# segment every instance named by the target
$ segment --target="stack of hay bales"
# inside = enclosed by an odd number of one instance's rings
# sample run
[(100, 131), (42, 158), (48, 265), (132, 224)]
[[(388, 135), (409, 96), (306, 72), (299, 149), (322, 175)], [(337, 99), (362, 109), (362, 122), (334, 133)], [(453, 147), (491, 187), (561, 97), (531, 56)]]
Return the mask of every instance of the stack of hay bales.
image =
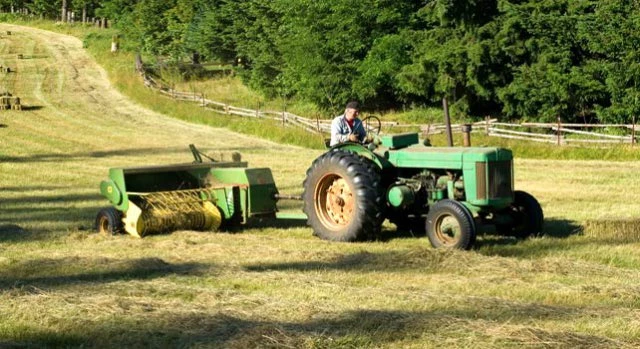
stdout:
[(22, 110), (22, 107), (20, 98), (15, 96), (12, 96), (12, 94), (8, 92), (3, 92), (5, 93), (0, 94), (0, 110), (9, 110), (7, 109), (16, 110)]

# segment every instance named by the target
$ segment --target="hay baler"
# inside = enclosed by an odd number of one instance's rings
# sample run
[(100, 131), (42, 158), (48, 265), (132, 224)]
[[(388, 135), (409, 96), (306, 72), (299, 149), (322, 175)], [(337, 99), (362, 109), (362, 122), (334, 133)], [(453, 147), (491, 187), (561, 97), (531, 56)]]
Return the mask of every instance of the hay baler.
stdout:
[(354, 143), (346, 143), (335, 146), (315, 160), (307, 172), (303, 192), (304, 210), (316, 235), (323, 239), (341, 241), (354, 241), (372, 238), (380, 232), (382, 222), (387, 218), (401, 230), (426, 233), (433, 247), (471, 248), (479, 231), (490, 231), (522, 238), (542, 232), (543, 212), (537, 200), (526, 192), (514, 190), (512, 153), (509, 149), (484, 147), (432, 147), (420, 143), (416, 133), (381, 137), (376, 144), (363, 145)]
[(277, 189), (270, 168), (248, 168), (246, 162), (241, 162), (238, 153), (231, 162), (214, 161), (203, 162), (199, 152), (191, 145), (196, 162), (192, 163), (169, 165), (122, 168), (110, 168), (108, 179), (101, 182), (100, 187), (101, 194), (107, 198), (113, 206), (100, 210), (96, 219), (96, 227), (99, 232), (110, 234), (128, 233), (139, 238), (148, 234), (168, 232), (182, 229), (187, 230), (215, 231), (221, 228), (233, 228), (249, 222), (254, 219), (274, 218), (276, 214)]

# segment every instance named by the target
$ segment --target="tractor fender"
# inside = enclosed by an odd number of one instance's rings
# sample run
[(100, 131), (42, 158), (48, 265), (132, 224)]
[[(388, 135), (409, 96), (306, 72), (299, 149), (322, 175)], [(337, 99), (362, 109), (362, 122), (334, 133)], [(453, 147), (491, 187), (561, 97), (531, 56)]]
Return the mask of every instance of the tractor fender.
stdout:
[(346, 142), (335, 145), (331, 147), (329, 151), (335, 151), (339, 150), (342, 151), (346, 151), (357, 154), (366, 158), (370, 160), (374, 163), (381, 169), (392, 167), (391, 163), (387, 159), (372, 151), (365, 146), (361, 144), (352, 142)]

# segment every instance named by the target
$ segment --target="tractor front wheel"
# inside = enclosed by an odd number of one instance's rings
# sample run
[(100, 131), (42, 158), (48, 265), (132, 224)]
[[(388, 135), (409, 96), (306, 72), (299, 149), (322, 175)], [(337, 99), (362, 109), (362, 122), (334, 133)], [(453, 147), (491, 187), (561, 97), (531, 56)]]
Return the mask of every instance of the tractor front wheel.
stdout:
[(514, 201), (508, 209), (508, 213), (514, 221), (514, 225), (507, 227), (500, 227), (499, 231), (504, 235), (513, 236), (520, 239), (524, 239), (532, 235), (537, 235), (543, 232), (542, 231), (544, 218), (542, 209), (538, 201), (531, 195), (523, 191), (514, 191)]
[(115, 235), (124, 233), (124, 225), (122, 221), (122, 213), (114, 208), (112, 207), (108, 207), (100, 210), (97, 215), (95, 225), (97, 232), (107, 235)]
[(446, 199), (438, 202), (431, 207), (427, 216), (426, 223), (427, 236), (433, 247), (438, 248), (451, 248), (467, 250), (470, 249), (475, 241), (476, 233), (475, 223), (471, 212), (463, 205), (457, 201)]
[(314, 234), (325, 240), (340, 241), (352, 241), (363, 240), (373, 237), (379, 232), (382, 219), (382, 212), (379, 185), (379, 173), (367, 164), (359, 155), (343, 151), (331, 151), (324, 154), (315, 160), (307, 172), (307, 176), (304, 182), (303, 209), (308, 218), (308, 224), (314, 229)]

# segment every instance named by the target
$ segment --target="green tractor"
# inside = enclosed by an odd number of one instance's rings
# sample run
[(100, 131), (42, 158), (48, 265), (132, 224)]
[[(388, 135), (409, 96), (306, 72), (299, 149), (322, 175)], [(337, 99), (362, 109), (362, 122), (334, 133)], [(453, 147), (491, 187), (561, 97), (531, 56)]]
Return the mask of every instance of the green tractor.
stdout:
[(367, 145), (346, 143), (335, 146), (313, 161), (307, 172), (303, 192), (304, 211), (315, 235), (322, 239), (336, 241), (357, 241), (375, 238), (380, 233), (383, 220), (388, 219), (402, 230), (426, 234), (433, 247), (468, 249), (472, 247), (479, 232), (492, 230), (500, 234), (523, 238), (542, 232), (543, 212), (537, 200), (526, 192), (513, 190), (513, 153), (507, 149), (491, 147), (432, 147), (419, 143), (417, 132), (377, 138), (378, 142)]

